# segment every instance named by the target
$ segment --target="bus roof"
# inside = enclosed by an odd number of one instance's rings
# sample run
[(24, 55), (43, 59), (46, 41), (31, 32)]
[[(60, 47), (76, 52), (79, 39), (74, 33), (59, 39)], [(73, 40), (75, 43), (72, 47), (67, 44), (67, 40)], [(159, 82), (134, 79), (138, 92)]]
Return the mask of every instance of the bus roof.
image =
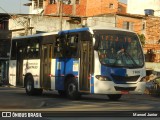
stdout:
[(114, 27), (110, 27), (98, 26), (94, 26), (89, 28), (92, 30), (116, 30), (130, 32), (134, 32), (126, 29), (125, 29)]
[(94, 26), (92, 27), (88, 27), (73, 29), (69, 30), (65, 30), (57, 32), (42, 33), (31, 35), (25, 36), (13, 37), (12, 39), (16, 40), (19, 39), (29, 38), (38, 37), (52, 35), (60, 34), (59, 35), (63, 34), (72, 33), (85, 31), (89, 31), (93, 33), (93, 30), (117, 30), (129, 32), (133, 32), (134, 33), (133, 31), (128, 30), (114, 27), (110, 27), (98, 26)]
[(19, 39), (29, 38), (38, 37), (51, 35), (55, 35), (59, 33), (57, 32), (52, 32), (48, 33), (42, 33), (36, 34), (25, 36), (13, 37), (12, 39), (16, 40)]
[(65, 30), (58, 32), (59, 35), (63, 34), (72, 33), (78, 32), (87, 31), (93, 32), (93, 30), (116, 30), (128, 32), (132, 32), (135, 33), (132, 31), (120, 28), (112, 27), (96, 26), (92, 26), (94, 27), (88, 27), (73, 29), (69, 30)]
[(80, 32), (85, 31), (89, 31), (89, 28), (87, 27), (83, 27), (85, 28), (80, 28), (68, 30), (61, 31), (58, 33), (59, 35), (69, 33)]

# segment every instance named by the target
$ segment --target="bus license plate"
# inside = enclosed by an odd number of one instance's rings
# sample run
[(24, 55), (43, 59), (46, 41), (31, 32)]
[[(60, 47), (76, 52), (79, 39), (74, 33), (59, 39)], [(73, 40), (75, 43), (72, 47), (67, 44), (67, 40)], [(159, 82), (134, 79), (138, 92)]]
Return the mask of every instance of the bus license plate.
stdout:
[(129, 92), (127, 91), (121, 91), (121, 94), (129, 94)]

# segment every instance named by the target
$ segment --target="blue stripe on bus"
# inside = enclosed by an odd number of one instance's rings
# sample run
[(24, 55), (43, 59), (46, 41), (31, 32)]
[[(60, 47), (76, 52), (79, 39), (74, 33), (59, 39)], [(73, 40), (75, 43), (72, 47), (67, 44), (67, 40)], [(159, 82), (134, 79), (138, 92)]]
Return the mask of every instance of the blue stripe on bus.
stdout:
[(85, 31), (89, 31), (89, 28), (87, 27), (83, 28), (78, 28), (80, 29), (67, 30), (61, 31), (57, 34), (61, 35), (62, 34), (72, 33)]
[(94, 93), (94, 75), (92, 75), (91, 78), (91, 84), (90, 82), (91, 86), (91, 93)]
[(126, 76), (126, 69), (122, 68), (115, 68), (107, 67), (103, 65), (101, 65), (101, 75), (108, 76), (111, 74), (114, 74), (120, 76)]
[(57, 60), (56, 58), (56, 62), (55, 75), (55, 89), (58, 90), (64, 90), (64, 84), (63, 86), (64, 83), (63, 78), (62, 74), (63, 76), (62, 72), (63, 74), (62, 68), (64, 68), (64, 64), (63, 66), (64, 63), (60, 61), (59, 57)]
[[(64, 79), (67, 74), (71, 74), (75, 76), (78, 76), (78, 71), (73, 71), (73, 62), (76, 61), (74, 58), (61, 58), (63, 59), (59, 58), (57, 59), (56, 60), (56, 66), (55, 70), (56, 68), (55, 73), (55, 77), (56, 75), (55, 82), (55, 86), (56, 90), (64, 90)], [(78, 60), (77, 62), (79, 62)]]
[(120, 80), (119, 82), (115, 80), (111, 77), (111, 75), (122, 76), (126, 76), (126, 69), (122, 68), (115, 68), (107, 67), (103, 65), (101, 65), (101, 75), (103, 76), (107, 76), (112, 80), (113, 80), (114, 83), (116, 81), (117, 84), (120, 84), (121, 82)]

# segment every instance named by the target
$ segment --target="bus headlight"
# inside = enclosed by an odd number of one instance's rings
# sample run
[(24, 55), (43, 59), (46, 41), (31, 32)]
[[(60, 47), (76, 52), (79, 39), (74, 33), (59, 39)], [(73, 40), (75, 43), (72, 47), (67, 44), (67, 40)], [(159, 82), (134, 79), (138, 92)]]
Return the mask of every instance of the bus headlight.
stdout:
[(106, 76), (98, 75), (95, 76), (98, 80), (103, 81), (111, 81), (111, 79)]

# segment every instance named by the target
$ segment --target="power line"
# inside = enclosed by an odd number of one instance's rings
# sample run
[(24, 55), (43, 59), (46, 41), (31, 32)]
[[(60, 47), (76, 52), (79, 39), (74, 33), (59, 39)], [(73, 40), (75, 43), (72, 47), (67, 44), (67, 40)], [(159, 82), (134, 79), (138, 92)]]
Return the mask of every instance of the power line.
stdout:
[(20, 22), (20, 23), (14, 18), (14, 15), (9, 14), (7, 11), (0, 6), (1, 9), (6, 13), (15, 21), (16, 21), (15, 24), (16, 22), (16, 26), (17, 24), (18, 23), (22, 25), (23, 27), (27, 27), (25, 25)]
[[(27, 21), (21, 21), (23, 20), (17, 21), (14, 17), (14, 16), (10, 14), (4, 9), (0, 6), (1, 9), (11, 17), (17, 26), (18, 26), (18, 23), (22, 25), (25, 29), (25, 35), (29, 34), (28, 33), (28, 26), (29, 18), (27, 16)], [(24, 16), (24, 18), (25, 18), (25, 17)], [(26, 25), (25, 26), (25, 24), (26, 24)]]

